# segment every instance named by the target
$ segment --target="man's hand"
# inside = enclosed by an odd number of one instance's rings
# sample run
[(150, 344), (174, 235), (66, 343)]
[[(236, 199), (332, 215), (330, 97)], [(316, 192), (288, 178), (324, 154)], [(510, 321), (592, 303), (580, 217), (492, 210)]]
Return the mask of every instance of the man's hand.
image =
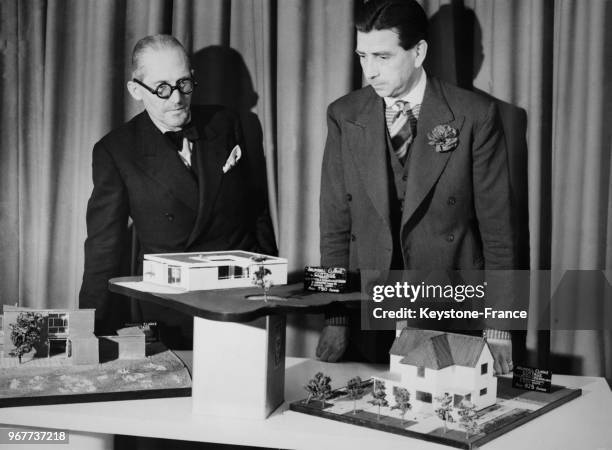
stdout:
[(316, 351), (316, 356), (322, 361), (331, 362), (335, 362), (339, 360), (345, 352), (348, 345), (349, 330), (348, 326), (338, 325), (327, 325), (322, 329)]
[(494, 362), (494, 368), (495, 374), (506, 374), (512, 371), (513, 367), (512, 354), (512, 341), (509, 339), (488, 339), (487, 341), (493, 356)]

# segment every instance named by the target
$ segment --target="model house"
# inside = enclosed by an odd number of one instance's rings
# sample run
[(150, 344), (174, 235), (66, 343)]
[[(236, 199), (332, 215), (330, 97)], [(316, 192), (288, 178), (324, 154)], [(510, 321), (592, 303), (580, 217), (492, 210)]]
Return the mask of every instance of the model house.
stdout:
[(168, 254), (148, 254), (144, 256), (143, 269), (143, 281), (174, 287), (186, 290), (205, 290), (244, 287), (249, 287), (253, 286), (252, 278), (254, 273), (262, 267), (270, 271), (269, 276), (273, 285), (282, 285), (287, 283), (287, 259), (241, 251), (220, 251), (215, 252), (178, 253)]
[(456, 407), (464, 399), (474, 404), (478, 410), (496, 403), (497, 383), (493, 369), (493, 357), (486, 341), (480, 337), (435, 331), (404, 328), (396, 338), (390, 350), (390, 379), (384, 379), (388, 393), (393, 393), (393, 386), (409, 389), (411, 401), (415, 410), (435, 409), (435, 398), (440, 397), (447, 393), (453, 396), (453, 403)]
[(3, 330), (3, 348), (4, 356), (7, 357), (14, 346), (11, 340), (11, 333), (10, 324), (16, 324), (19, 314), (37, 313), (42, 315), (43, 321), (39, 340), (34, 346), (37, 357), (47, 357), (64, 352), (72, 364), (95, 364), (99, 363), (98, 340), (94, 333), (94, 327), (95, 309), (80, 309), (76, 310), (64, 309), (41, 309), (4, 305), (2, 318)]
[(100, 339), (107, 347), (111, 345), (114, 349), (113, 353), (119, 359), (145, 359), (145, 335), (141, 328), (134, 326), (117, 330), (117, 334), (97, 337), (94, 334), (95, 309), (38, 309), (3, 305), (4, 314), (0, 316), (0, 322), (3, 326), (0, 331), (1, 347), (4, 357), (9, 357), (9, 353), (15, 347), (11, 339), (11, 331), (10, 324), (16, 324), (19, 314), (40, 314), (43, 320), (39, 340), (33, 345), (36, 352), (36, 358), (64, 355), (73, 365), (99, 364)]
[(112, 342), (116, 347), (116, 352), (118, 359), (143, 359), (146, 355), (146, 343), (144, 331), (139, 327), (133, 326), (131, 327), (124, 328), (117, 330), (117, 335), (110, 335), (100, 336), (99, 339), (105, 343)]

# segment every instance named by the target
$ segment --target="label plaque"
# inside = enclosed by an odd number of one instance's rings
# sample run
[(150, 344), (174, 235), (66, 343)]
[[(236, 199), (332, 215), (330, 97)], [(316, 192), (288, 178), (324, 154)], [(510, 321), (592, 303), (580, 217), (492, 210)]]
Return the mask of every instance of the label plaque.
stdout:
[(551, 375), (552, 377), (551, 371), (523, 366), (516, 366), (513, 371), (512, 387), (528, 390), (550, 393), (551, 389)]
[(157, 322), (138, 322), (136, 323), (126, 323), (123, 327), (128, 328), (137, 327), (144, 333), (145, 337), (145, 343), (159, 342), (159, 330)]
[(338, 267), (324, 267), (306, 266), (304, 270), (304, 290), (314, 291), (336, 293), (342, 293), (347, 291), (347, 272), (346, 268)]

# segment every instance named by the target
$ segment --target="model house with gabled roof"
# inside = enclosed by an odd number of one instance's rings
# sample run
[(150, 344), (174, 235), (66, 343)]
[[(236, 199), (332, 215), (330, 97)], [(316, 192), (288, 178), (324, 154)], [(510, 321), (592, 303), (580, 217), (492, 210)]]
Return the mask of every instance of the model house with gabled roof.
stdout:
[(456, 407), (464, 400), (471, 402), (479, 410), (496, 403), (497, 383), (493, 369), (493, 356), (485, 340), (481, 337), (427, 330), (404, 328), (398, 334), (390, 350), (390, 369), (391, 379), (385, 381), (387, 388), (401, 387), (409, 390), (411, 400), (416, 410), (435, 409), (435, 398), (440, 397), (447, 393), (453, 397), (453, 403)]

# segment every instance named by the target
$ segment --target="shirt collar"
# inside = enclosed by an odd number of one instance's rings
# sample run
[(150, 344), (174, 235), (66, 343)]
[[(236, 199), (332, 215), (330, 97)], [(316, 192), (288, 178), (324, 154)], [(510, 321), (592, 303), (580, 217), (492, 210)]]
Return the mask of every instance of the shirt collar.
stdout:
[(424, 96), (426, 85), (427, 77), (424, 69), (422, 69), (420, 77), (415, 86), (404, 96), (400, 98), (384, 97), (385, 105), (389, 107), (399, 100), (410, 102), (409, 103), (411, 107), (422, 103)]

